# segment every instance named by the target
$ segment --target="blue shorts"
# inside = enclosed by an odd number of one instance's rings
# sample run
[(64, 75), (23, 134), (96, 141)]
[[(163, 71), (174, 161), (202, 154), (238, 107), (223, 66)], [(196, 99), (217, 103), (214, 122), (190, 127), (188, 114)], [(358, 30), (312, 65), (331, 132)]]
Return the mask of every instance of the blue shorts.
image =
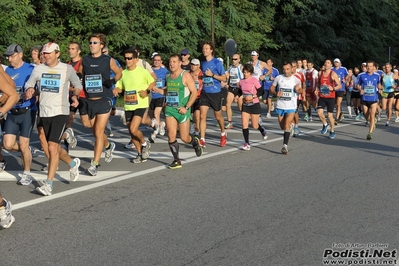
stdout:
[(297, 111), (294, 109), (287, 109), (289, 110), (280, 109), (276, 108), (275, 110), (279, 117), (280, 116), (286, 116), (284, 115), (294, 113)]
[(17, 137), (18, 134), (23, 137), (27, 138), (31, 138), (31, 135), (32, 131), (36, 118), (36, 113), (37, 112), (30, 109), (25, 112), (25, 113), (17, 115), (16, 115), (9, 113), (5, 122), (4, 134), (9, 134), (16, 135)]

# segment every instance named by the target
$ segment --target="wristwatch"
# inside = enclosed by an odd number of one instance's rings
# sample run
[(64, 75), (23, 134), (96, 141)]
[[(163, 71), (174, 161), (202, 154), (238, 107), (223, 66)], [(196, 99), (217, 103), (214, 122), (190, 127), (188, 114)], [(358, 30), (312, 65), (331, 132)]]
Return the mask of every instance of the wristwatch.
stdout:
[(191, 107), (186, 106), (185, 105), (185, 109), (187, 110)]

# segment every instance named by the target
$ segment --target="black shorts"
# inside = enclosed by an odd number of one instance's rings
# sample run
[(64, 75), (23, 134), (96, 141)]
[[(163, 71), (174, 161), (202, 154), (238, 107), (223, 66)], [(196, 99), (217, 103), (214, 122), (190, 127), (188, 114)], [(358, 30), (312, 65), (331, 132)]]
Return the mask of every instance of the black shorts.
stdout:
[(152, 98), (150, 103), (149, 108), (151, 110), (155, 110), (155, 108), (160, 107), (162, 108), (163, 107), (165, 102), (165, 98), (163, 96), (162, 98), (158, 98), (156, 99)]
[(363, 105), (367, 107), (368, 108), (370, 108), (373, 104), (377, 104), (379, 102), (377, 101), (363, 101), (362, 104)]
[(96, 115), (109, 113), (111, 111), (112, 107), (112, 99), (111, 99), (107, 97), (104, 97), (97, 100), (94, 100), (86, 99), (87, 107), (88, 114), (90, 119), (93, 119)]
[(216, 93), (206, 93), (202, 91), (201, 96), (200, 94), (199, 105), (202, 106), (207, 106), (211, 108), (215, 111), (220, 111), (222, 106), (222, 92)]
[(36, 119), (36, 111), (31, 111), (33, 110), (28, 109), (25, 113), (17, 115), (12, 114), (8, 114), (7, 118), (5, 122), (4, 130), (4, 134), (8, 134), (17, 135), (27, 138), (31, 137), (32, 130)]
[(360, 99), (361, 97), (359, 90), (358, 92), (352, 91), (351, 94), (351, 98), (354, 99)]
[(145, 113), (147, 108), (140, 108), (138, 109), (137, 109), (133, 111), (125, 111), (125, 114), (126, 122), (130, 123), (132, 120), (134, 116), (138, 116), (142, 118), (143, 118), (143, 117)]
[(273, 96), (274, 95), (270, 93), (270, 90), (264, 90), (263, 93), (262, 98), (264, 101), (268, 99), (268, 98), (272, 98)]
[(200, 98), (196, 99), (192, 107), (191, 108), (191, 113), (193, 113), (197, 110), (200, 110), (199, 99)]
[(335, 92), (336, 98), (341, 97), (342, 98), (343, 97), (345, 92), (343, 91), (337, 91)]
[(228, 90), (228, 92), (232, 93), (235, 97), (236, 96), (238, 95), (238, 87), (229, 87)]
[(64, 130), (65, 130), (65, 126), (69, 117), (69, 115), (57, 115), (59, 116), (49, 117), (42, 117), (40, 118), (46, 138), (47, 142), (52, 141), (50, 142), (60, 143)]
[[(76, 107), (70, 106), (70, 112), (75, 113), (79, 110), (79, 114), (82, 115), (87, 115), (88, 113), (87, 107), (87, 103), (85, 98), (79, 98), (78, 100), (79, 104), (78, 107)], [(70, 104), (72, 104), (72, 101), (70, 97), (69, 100)]]
[(382, 92), (381, 95), (382, 98), (389, 99), (394, 97), (394, 92), (384, 92), (386, 93)]
[(394, 97), (395, 99), (399, 99), (399, 92), (394, 92)]
[(261, 108), (260, 103), (255, 103), (255, 104), (248, 106), (244, 104), (242, 106), (242, 112), (248, 113), (251, 114), (261, 114)]
[(333, 113), (335, 105), (335, 98), (324, 98), (320, 97), (318, 101), (318, 104), (317, 109), (323, 109), (327, 107), (327, 112), (329, 113)]
[(228, 88), (227, 90), (224, 86), (221, 90), (222, 95), (221, 104), (222, 106), (226, 106), (226, 101), (228, 93)]

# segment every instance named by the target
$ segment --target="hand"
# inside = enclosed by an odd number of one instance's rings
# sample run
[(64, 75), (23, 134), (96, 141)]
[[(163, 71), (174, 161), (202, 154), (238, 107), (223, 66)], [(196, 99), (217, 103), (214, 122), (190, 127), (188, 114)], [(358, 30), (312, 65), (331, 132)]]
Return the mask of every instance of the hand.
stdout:
[(34, 94), (35, 90), (33, 88), (29, 88), (25, 91), (24, 95), (25, 93), (24, 98), (24, 100), (28, 100), (32, 98)]
[(209, 69), (208, 68), (205, 72), (205, 75), (208, 76), (212, 77), (214, 75), (212, 71)]
[(141, 90), (143, 91), (140, 91), (139, 95), (140, 93), (140, 97), (144, 98), (148, 96), (147, 91), (145, 90)]
[(119, 95), (116, 89), (113, 90), (113, 95), (114, 97), (118, 97)]
[(283, 92), (282, 91), (278, 91), (276, 95), (278, 96), (276, 97), (282, 97), (283, 96)]
[(79, 102), (76, 95), (75, 95), (71, 97), (72, 102), (71, 105), (73, 107), (77, 108), (79, 104)]
[(109, 89), (110, 88), (116, 83), (115, 79), (109, 79), (105, 81), (104, 80), (103, 84), (105, 87)]
[(184, 115), (185, 114), (186, 114), (188, 110), (184, 107), (179, 107), (178, 110), (179, 113)]

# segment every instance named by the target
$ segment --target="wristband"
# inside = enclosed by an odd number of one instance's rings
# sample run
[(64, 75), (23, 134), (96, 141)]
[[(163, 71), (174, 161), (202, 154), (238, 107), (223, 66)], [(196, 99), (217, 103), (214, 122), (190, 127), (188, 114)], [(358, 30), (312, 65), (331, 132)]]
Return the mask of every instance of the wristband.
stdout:
[(150, 90), (148, 89), (146, 90), (147, 94), (150, 94)]

